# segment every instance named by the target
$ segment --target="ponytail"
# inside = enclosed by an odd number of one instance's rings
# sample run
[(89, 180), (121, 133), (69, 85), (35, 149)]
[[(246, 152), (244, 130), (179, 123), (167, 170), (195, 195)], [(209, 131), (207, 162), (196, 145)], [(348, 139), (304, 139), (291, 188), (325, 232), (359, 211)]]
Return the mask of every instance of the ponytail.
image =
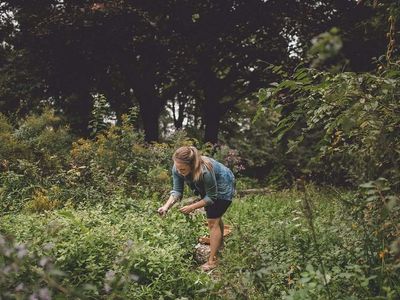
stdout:
[(177, 149), (173, 155), (172, 159), (186, 164), (190, 166), (191, 168), (192, 179), (195, 181), (200, 181), (202, 174), (202, 170), (203, 164), (210, 172), (212, 169), (212, 165), (210, 160), (205, 156), (201, 156), (200, 152), (198, 151), (196, 147), (192, 146), (184, 146)]

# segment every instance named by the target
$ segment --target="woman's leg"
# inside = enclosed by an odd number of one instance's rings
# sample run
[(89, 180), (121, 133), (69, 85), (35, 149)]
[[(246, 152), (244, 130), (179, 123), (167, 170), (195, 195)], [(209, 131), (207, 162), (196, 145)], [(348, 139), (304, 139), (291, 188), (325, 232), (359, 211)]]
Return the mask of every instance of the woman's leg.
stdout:
[(217, 260), (216, 256), (219, 249), (221, 248), (223, 241), (224, 225), (222, 220), (222, 216), (230, 205), (232, 201), (222, 200), (216, 200), (213, 205), (206, 207), (207, 217), (207, 222), (210, 234), (210, 256), (207, 263), (202, 266), (202, 270), (211, 270), (217, 266)]
[(208, 262), (210, 264), (216, 264), (216, 258), (217, 252), (221, 244), (221, 243), (223, 236), (223, 226), (221, 229), (221, 218), (218, 218), (214, 219), (208, 219), (208, 224), (210, 235), (210, 256)]
[(221, 216), (219, 223), (219, 225), (221, 229), (222, 234), (221, 238), (221, 242), (220, 247), (221, 249), (224, 245), (224, 224)]

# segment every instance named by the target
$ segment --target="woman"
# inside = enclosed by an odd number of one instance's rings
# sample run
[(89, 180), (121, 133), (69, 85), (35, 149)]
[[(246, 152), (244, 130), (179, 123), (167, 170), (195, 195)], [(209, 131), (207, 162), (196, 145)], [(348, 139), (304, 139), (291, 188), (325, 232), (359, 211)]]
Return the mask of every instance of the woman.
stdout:
[(223, 233), (224, 227), (222, 217), (230, 205), (234, 194), (234, 185), (235, 179), (233, 173), (227, 167), (215, 160), (205, 156), (201, 156), (196, 148), (192, 146), (185, 146), (176, 150), (173, 156), (174, 165), (172, 169), (173, 181), (173, 189), (168, 200), (163, 206), (158, 209), (159, 214), (163, 216), (167, 213), (168, 209), (174, 205), (177, 201), (182, 199), (185, 181), (196, 195), (200, 195), (201, 199), (197, 202), (180, 208), (180, 211), (185, 214), (189, 214), (194, 210), (203, 207), (205, 208), (210, 236), (210, 255), (208, 261), (200, 267), (204, 271), (208, 271), (217, 267), (218, 262), (216, 257), (218, 249), (222, 246), (223, 240)]

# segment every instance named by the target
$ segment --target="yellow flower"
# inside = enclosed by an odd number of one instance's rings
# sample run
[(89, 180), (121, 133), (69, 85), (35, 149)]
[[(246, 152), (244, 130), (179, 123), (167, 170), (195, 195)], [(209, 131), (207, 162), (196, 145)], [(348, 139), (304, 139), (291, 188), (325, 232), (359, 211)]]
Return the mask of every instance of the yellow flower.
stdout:
[(388, 251), (387, 249), (384, 249), (378, 253), (379, 258), (382, 260), (383, 260), (385, 256)]

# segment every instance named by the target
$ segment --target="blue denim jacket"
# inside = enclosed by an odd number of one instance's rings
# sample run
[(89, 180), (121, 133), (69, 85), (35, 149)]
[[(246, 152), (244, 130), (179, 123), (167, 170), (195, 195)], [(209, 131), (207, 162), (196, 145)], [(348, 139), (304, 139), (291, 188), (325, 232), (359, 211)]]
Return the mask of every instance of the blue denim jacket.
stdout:
[(210, 171), (203, 165), (203, 172), (202, 176), (198, 182), (193, 181), (191, 175), (187, 176), (183, 176), (179, 174), (174, 164), (172, 169), (173, 183), (173, 190), (169, 193), (179, 198), (182, 198), (184, 187), (184, 183), (186, 182), (196, 195), (200, 195), (202, 199), (207, 202), (207, 206), (213, 204), (214, 201), (218, 199), (227, 200), (231, 201), (234, 195), (235, 189), (235, 179), (231, 170), (214, 159), (209, 158), (212, 164), (212, 170)]

